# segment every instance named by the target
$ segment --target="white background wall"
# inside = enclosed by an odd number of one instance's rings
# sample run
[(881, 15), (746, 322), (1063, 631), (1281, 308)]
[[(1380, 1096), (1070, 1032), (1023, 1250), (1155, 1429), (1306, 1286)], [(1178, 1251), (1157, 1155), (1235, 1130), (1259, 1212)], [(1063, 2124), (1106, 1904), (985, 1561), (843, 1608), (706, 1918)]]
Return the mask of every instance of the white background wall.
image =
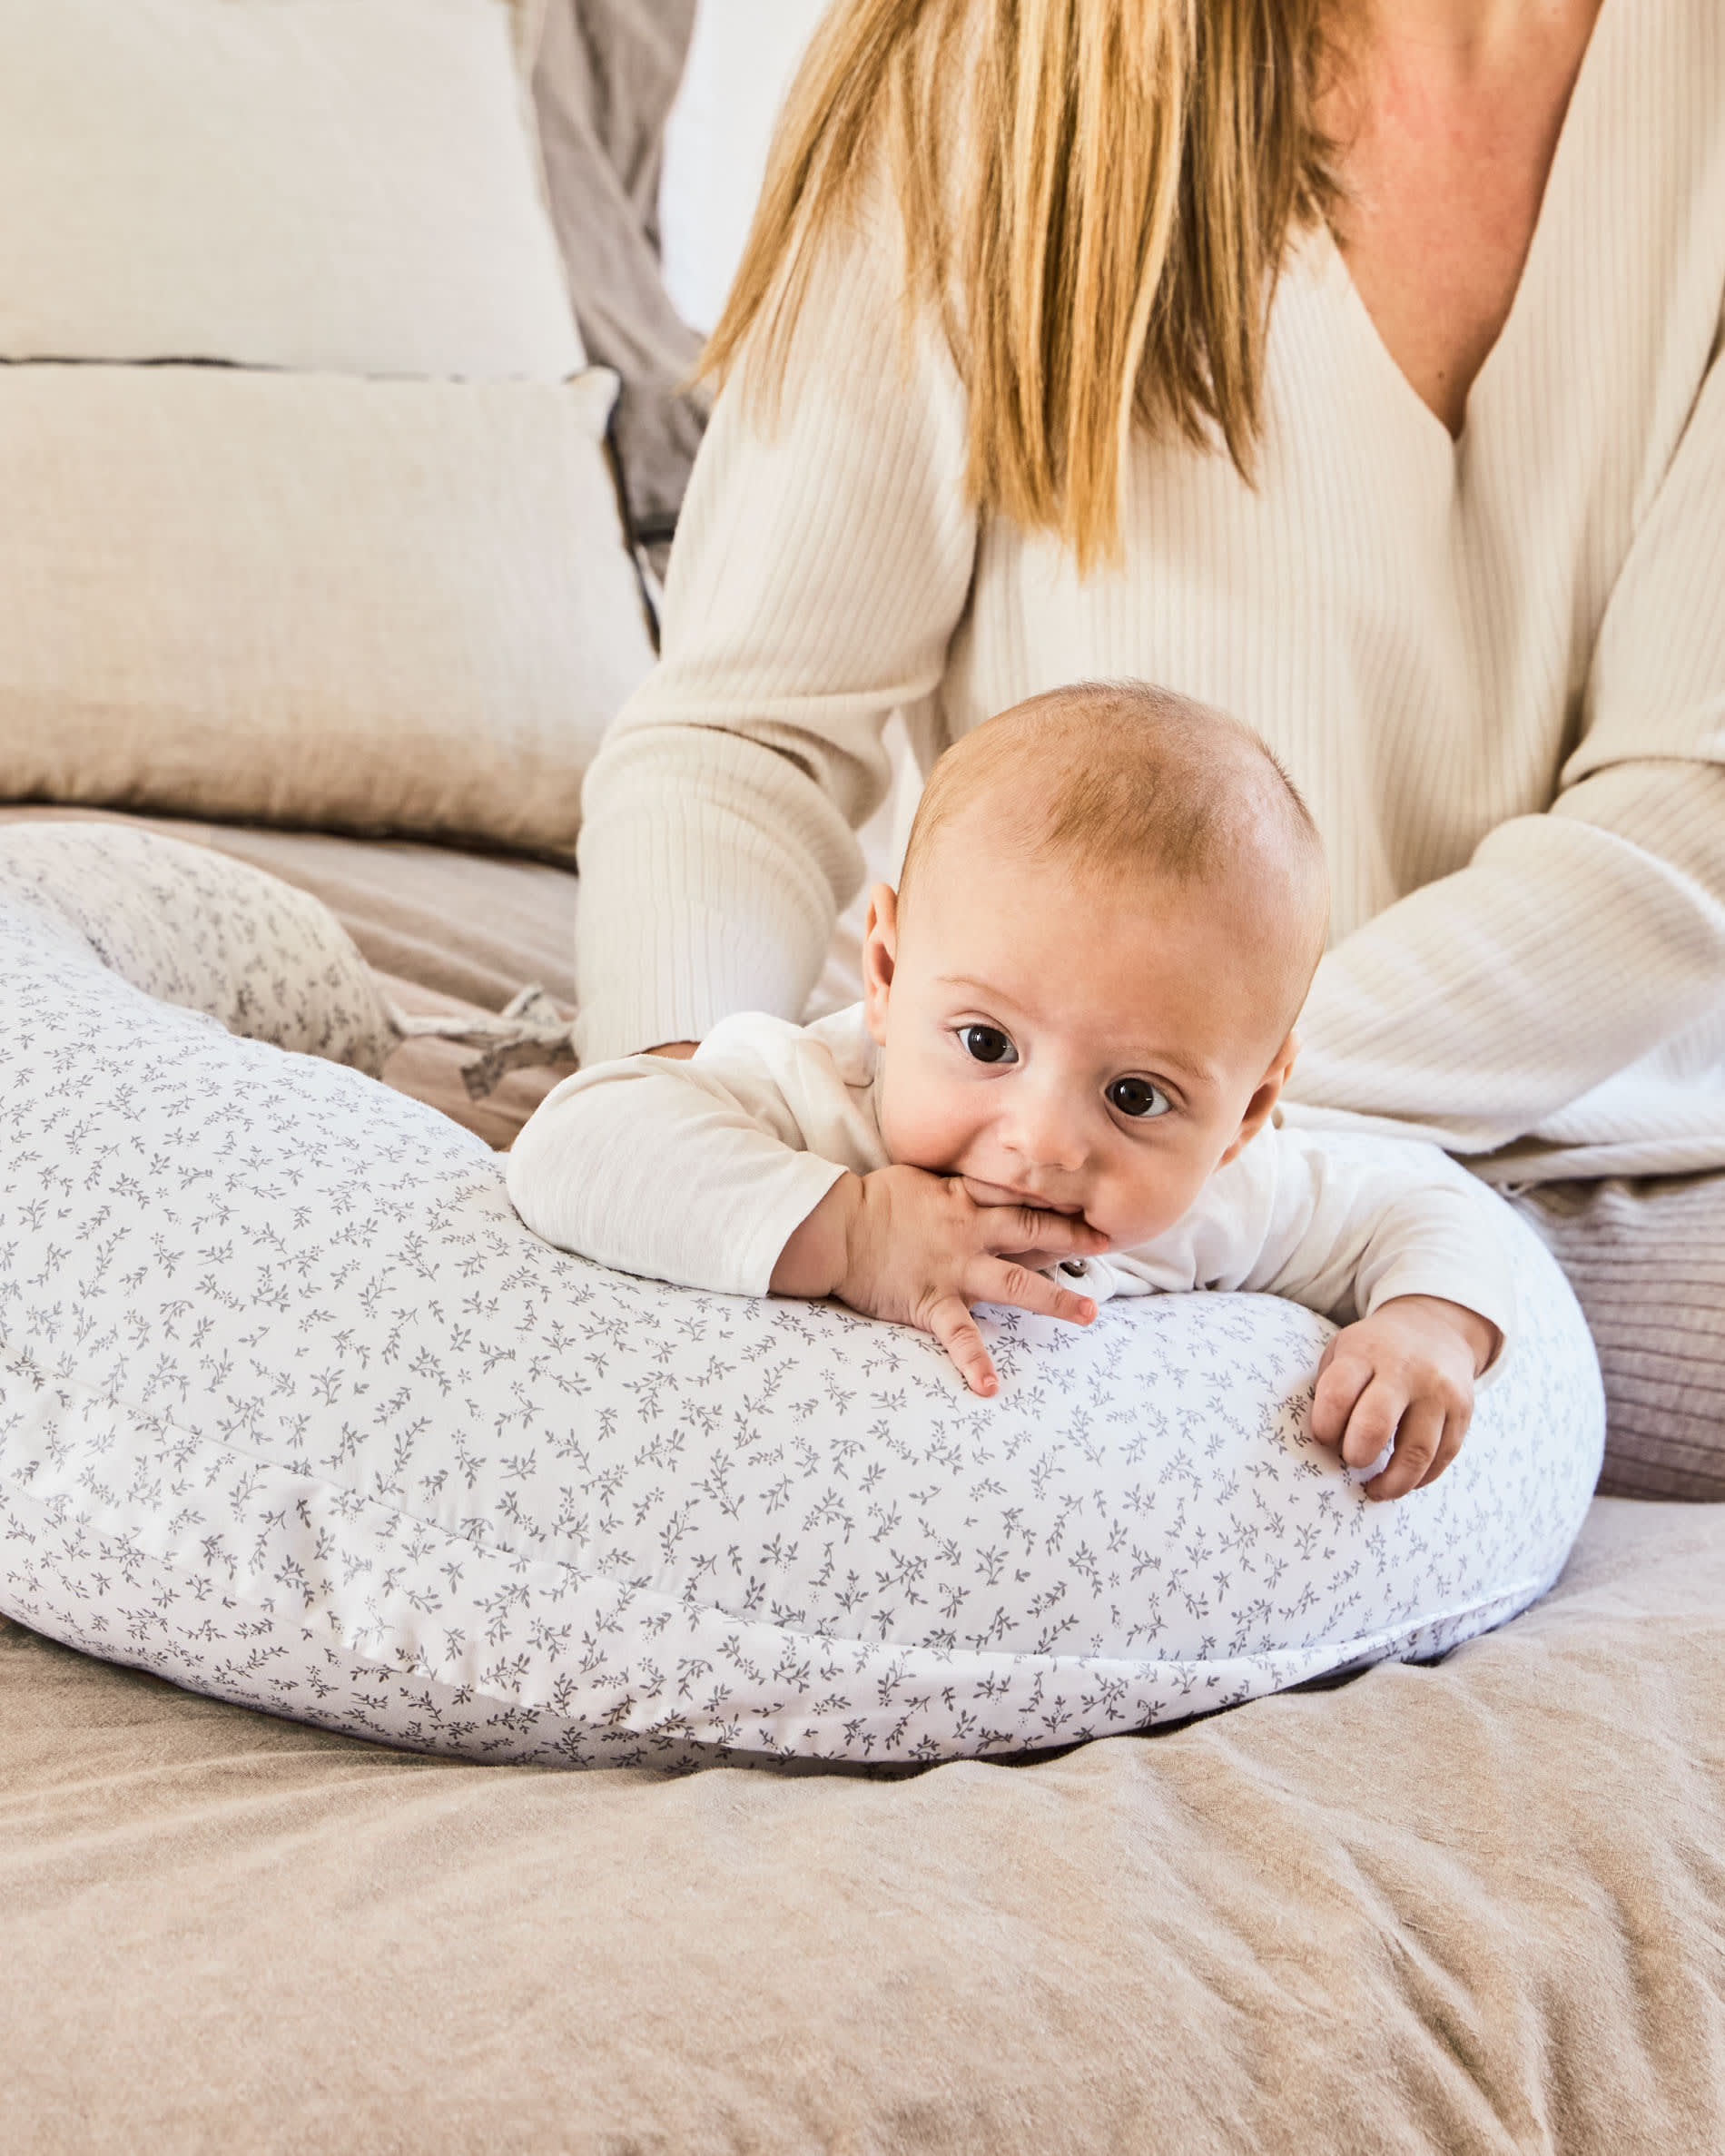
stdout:
[(744, 244), (764, 173), (771, 130), (798, 61), (823, 7), (825, 0), (700, 0), (682, 89), (667, 125), (660, 207), (665, 284), (679, 311), (693, 327), (705, 332), (716, 320)]

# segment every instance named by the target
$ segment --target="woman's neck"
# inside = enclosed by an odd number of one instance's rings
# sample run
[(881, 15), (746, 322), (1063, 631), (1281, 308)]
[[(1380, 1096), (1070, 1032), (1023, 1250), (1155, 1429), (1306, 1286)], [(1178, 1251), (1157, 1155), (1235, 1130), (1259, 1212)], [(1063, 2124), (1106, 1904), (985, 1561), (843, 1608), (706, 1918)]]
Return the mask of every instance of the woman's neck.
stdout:
[(1556, 143), (1602, 0), (1362, 0), (1338, 25), (1345, 64), (1321, 110), (1322, 123), (1336, 146), (1344, 197), (1335, 222), (1356, 288), (1386, 348), (1417, 394), (1454, 435), (1461, 434), (1471, 386), (1507, 320), (1538, 219)]
[(1488, 70), (1521, 52), (1528, 43), (1542, 44), (1563, 37), (1565, 26), (1578, 13), (1596, 14), (1599, 1), (1578, 10), (1574, 0), (1355, 0), (1348, 41), (1358, 51), (1415, 48), (1460, 68)]

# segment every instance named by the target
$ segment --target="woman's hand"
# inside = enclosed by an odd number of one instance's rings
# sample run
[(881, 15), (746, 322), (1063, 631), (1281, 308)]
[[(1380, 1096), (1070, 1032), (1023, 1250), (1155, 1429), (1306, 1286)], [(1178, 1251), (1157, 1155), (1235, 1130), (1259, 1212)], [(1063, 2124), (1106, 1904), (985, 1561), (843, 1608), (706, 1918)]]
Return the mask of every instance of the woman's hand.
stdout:
[(864, 1314), (914, 1325), (938, 1338), (974, 1393), (989, 1397), (998, 1390), (998, 1377), (970, 1309), (978, 1301), (1008, 1305), (1085, 1325), (1095, 1316), (1095, 1302), (1058, 1286), (1032, 1267), (1067, 1258), (1101, 1255), (1108, 1239), (1080, 1219), (1017, 1206), (980, 1206), (957, 1179), (897, 1165), (861, 1176), (843, 1175), (786, 1244), (770, 1280), (775, 1293), (815, 1298), (832, 1295)]
[(1321, 1444), (1339, 1448), (1345, 1465), (1368, 1467), (1394, 1440), (1393, 1458), (1364, 1489), (1373, 1500), (1392, 1500), (1436, 1479), (1458, 1452), (1471, 1420), (1475, 1378), (1493, 1360), (1502, 1341), (1497, 1327), (1470, 1308), (1435, 1297), (1413, 1295), (1391, 1298), (1366, 1318), (1336, 1333), (1321, 1358), (1310, 1422), (1311, 1434)]

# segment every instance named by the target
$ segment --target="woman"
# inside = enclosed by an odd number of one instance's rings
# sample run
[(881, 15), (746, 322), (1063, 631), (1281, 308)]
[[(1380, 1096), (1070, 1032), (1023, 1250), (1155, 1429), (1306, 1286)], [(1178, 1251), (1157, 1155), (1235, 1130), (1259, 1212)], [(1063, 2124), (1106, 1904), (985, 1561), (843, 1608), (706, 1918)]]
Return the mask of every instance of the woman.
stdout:
[(1140, 675), (1229, 708), (1257, 726), (1290, 766), (1325, 831), (1336, 884), (1334, 939), (1303, 1018), (1292, 1114), (1431, 1136), (1527, 1200), (1581, 1292), (1605, 1361), (1612, 1423), (1604, 1488), (1652, 1495), (1725, 1495), (1725, 25), (1713, 0), (841, 0), (806, 61), (712, 363), (726, 378), (672, 562), (662, 665), (627, 710), (588, 780), (579, 959), (585, 1056), (688, 1042), (731, 1009), (799, 1009), (861, 867), (854, 833), (886, 786), (882, 723), (901, 708), (922, 753), (1040, 688), (1086, 675)]

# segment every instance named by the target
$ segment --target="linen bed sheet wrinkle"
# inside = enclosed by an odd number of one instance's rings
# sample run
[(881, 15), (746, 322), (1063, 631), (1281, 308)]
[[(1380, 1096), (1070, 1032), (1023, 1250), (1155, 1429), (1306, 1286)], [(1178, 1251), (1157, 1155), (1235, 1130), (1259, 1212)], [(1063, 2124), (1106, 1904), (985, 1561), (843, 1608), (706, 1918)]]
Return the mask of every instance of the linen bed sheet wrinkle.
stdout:
[[(1170, 2156), (1405, 2156), (1554, 2148), (1566, 2156), (1664, 2156), (1725, 2148), (1725, 1514), (1602, 1501), (1546, 1602), (1434, 1669), (1391, 1668), (1145, 1738), (1116, 1738), (1020, 1767), (954, 1763), (905, 1780), (723, 1768), (672, 1783), (628, 1769), (577, 1776), (430, 1761), (222, 1706), (0, 1625), (0, 2049), (9, 2156), (150, 2156), (214, 2144), (267, 2155), (349, 2144), (420, 2156), (646, 2150), (1084, 2151), (1153, 2148)], [(222, 2029), (221, 2072), (198, 2033)]]

